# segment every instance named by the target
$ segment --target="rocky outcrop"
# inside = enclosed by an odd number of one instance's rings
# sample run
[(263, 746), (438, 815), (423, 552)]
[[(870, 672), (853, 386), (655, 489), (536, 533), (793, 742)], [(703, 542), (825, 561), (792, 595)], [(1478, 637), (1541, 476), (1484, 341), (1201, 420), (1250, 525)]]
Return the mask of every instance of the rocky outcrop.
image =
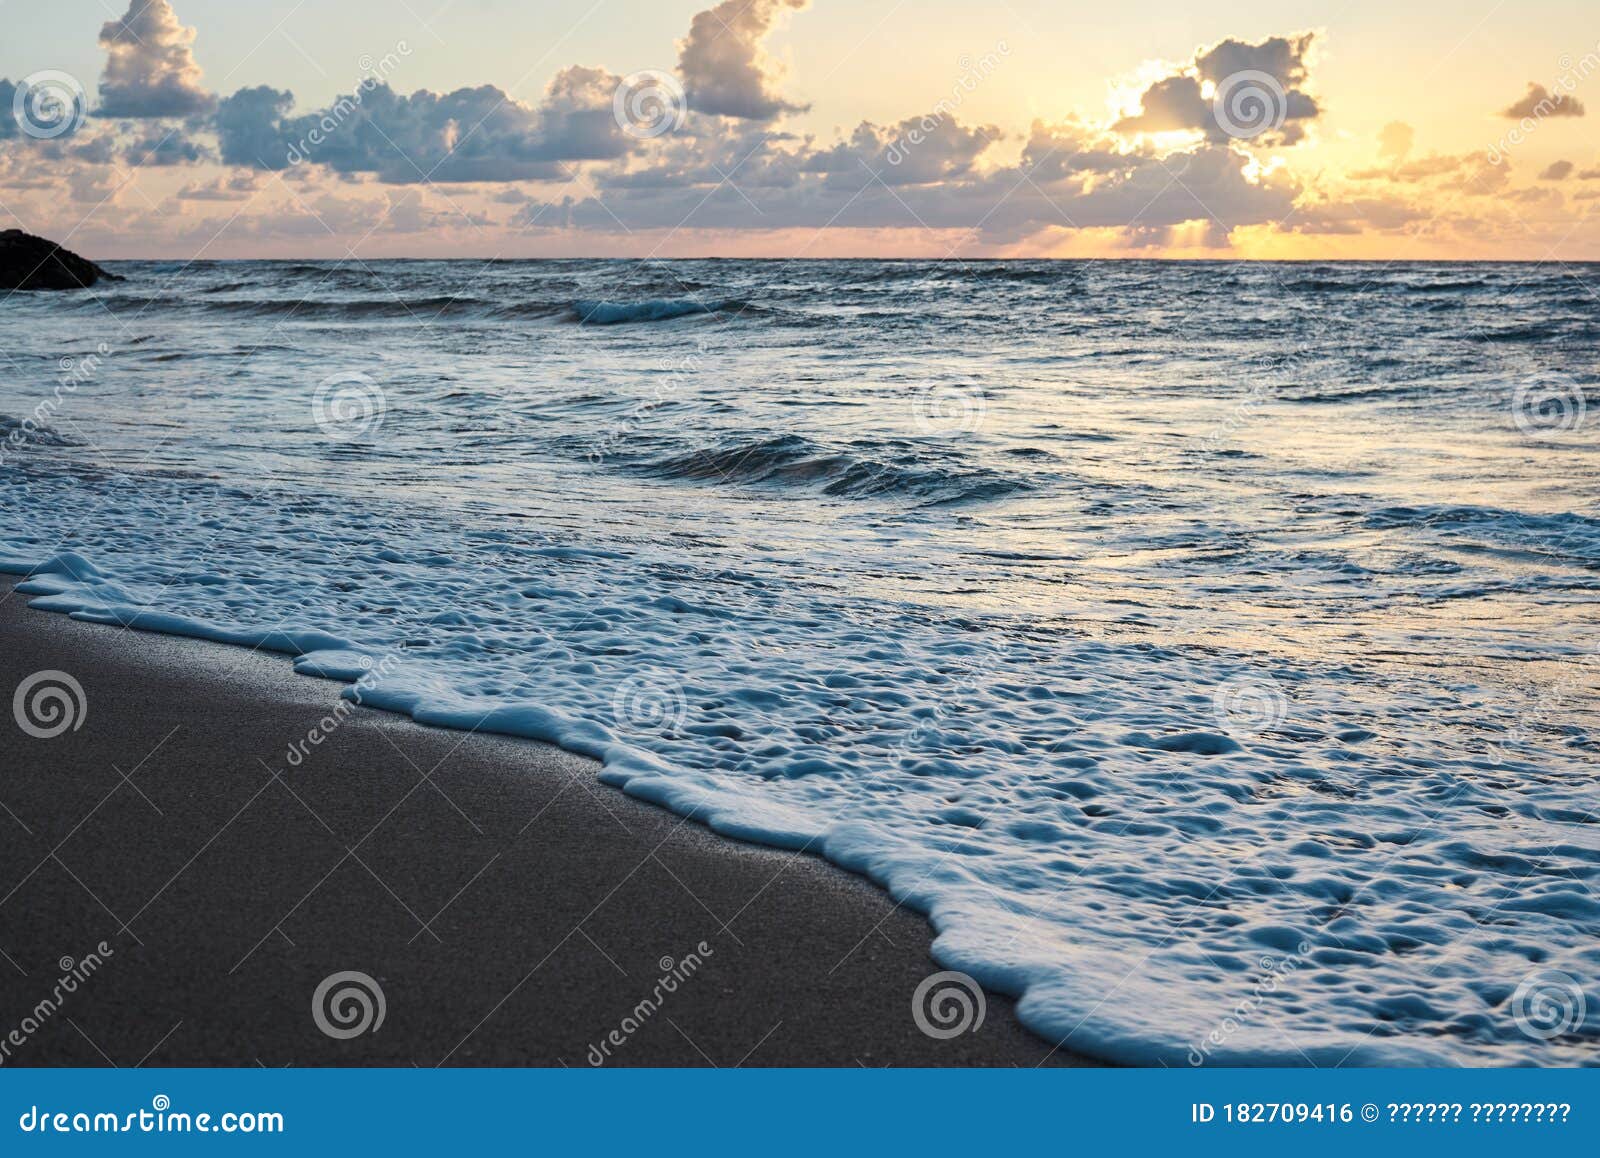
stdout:
[(85, 288), (102, 279), (121, 280), (92, 262), (47, 240), (16, 229), (0, 231), (0, 291), (21, 290), (56, 290)]

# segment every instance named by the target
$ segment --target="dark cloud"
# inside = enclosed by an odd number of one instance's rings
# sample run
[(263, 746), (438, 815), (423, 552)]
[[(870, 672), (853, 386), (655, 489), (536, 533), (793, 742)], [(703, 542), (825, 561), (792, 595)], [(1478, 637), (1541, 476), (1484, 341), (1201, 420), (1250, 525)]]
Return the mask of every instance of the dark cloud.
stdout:
[[(468, 183), (520, 229), (579, 232), (861, 230), (863, 236), (900, 229), (998, 245), (1092, 228), (1130, 248), (1171, 243), (1225, 245), (1235, 229), (1270, 225), (1306, 235), (1413, 229), (1440, 191), (1486, 194), (1509, 191), (1509, 165), (1492, 166), (1477, 156), (1415, 157), (1410, 126), (1391, 122), (1378, 137), (1378, 167), (1349, 175), (1363, 184), (1301, 182), (1284, 168), (1260, 170), (1236, 140), (1275, 146), (1297, 143), (1322, 110), (1309, 92), (1312, 34), (1217, 42), (1144, 88), (1138, 111), (1109, 126), (1072, 119), (1034, 122), (1016, 155), (993, 147), (1005, 135), (993, 125), (962, 123), (944, 101), (928, 114), (819, 139), (778, 129), (781, 116), (807, 107), (787, 100), (762, 45), (776, 23), (807, 0), (726, 0), (696, 15), (678, 51), (683, 90), (656, 74), (679, 99), (671, 133), (642, 133), (618, 121), (621, 79), (602, 68), (570, 67), (558, 73), (536, 103), (524, 104), (494, 85), (401, 93), (374, 76), (325, 106), (297, 111), (292, 93), (263, 84), (217, 101), (205, 91), (191, 49), (195, 34), (179, 24), (168, 0), (131, 0), (127, 14), (101, 31), (108, 53), (101, 119), (72, 141), (29, 142), (53, 185), (80, 200), (116, 195), (118, 165), (181, 166), (217, 161), (236, 168), (228, 177), (205, 170), (167, 204), (243, 202), (256, 193), (262, 171), (280, 172), (269, 199), (229, 230), (241, 238), (330, 239), (375, 228), (403, 234), (496, 223), (460, 210), (428, 184)], [(23, 152), (6, 143), (0, 162), (8, 187), (33, 188), (11, 155)], [(1528, 97), (1572, 117), (1582, 108), (1533, 86)], [(1543, 173), (1546, 181), (1565, 180), (1576, 168), (1565, 161)], [(8, 111), (14, 86), (0, 80), (0, 111)], [(132, 119), (167, 116), (175, 133)], [(17, 125), (0, 114), (0, 137), (16, 137)], [(1188, 132), (1175, 153), (1162, 132)], [(1486, 210), (1481, 199), (1462, 208), (1464, 214)]]
[(210, 111), (216, 100), (202, 85), (200, 69), (191, 53), (196, 30), (182, 26), (168, 0), (130, 0), (128, 11), (119, 19), (103, 24), (98, 42), (108, 55), (100, 83), (100, 115), (112, 117), (186, 117)]
[(688, 37), (681, 43), (679, 67), (690, 108), (701, 113), (762, 121), (770, 120), (784, 113), (801, 111), (808, 107), (785, 100), (774, 91), (774, 81), (761, 44), (782, 12), (804, 8), (809, 0), (724, 0), (722, 4), (694, 16)]
[(611, 160), (622, 156), (633, 144), (614, 118), (611, 101), (619, 79), (601, 70), (573, 66), (555, 76), (540, 107), (526, 107), (492, 84), (440, 94), (421, 89), (406, 97), (383, 83), (365, 83), (324, 109), (292, 117), (293, 94), (264, 87), (242, 90), (221, 102), (215, 119), (223, 161), (276, 171), (307, 160), (346, 174), (372, 173), (388, 183), (502, 182), (561, 177), (561, 161)]
[(294, 105), (293, 94), (263, 85), (240, 90), (219, 102), (213, 121), (218, 137), (220, 157), (224, 163), (273, 170), (287, 168), (289, 164), (289, 145), (281, 131), (282, 119)]
[(1315, 37), (1309, 33), (1291, 37), (1276, 37), (1254, 44), (1228, 38), (1198, 55), (1183, 70), (1153, 82), (1140, 97), (1140, 112), (1122, 119), (1115, 128), (1125, 134), (1189, 131), (1201, 131), (1209, 142), (1221, 144), (1231, 139), (1257, 140), (1264, 145), (1292, 145), (1304, 138), (1304, 125), (1321, 114), (1315, 99), (1303, 90), (1309, 74), (1307, 59)]
[(1272, 37), (1259, 43), (1252, 44), (1230, 38), (1219, 43), (1196, 59), (1196, 68), (1203, 79), (1218, 83), (1235, 74), (1252, 71), (1262, 72), (1273, 77), (1286, 89), (1298, 88), (1308, 77), (1306, 58), (1314, 40), (1313, 34), (1307, 33), (1291, 37)]
[(1575, 166), (1572, 162), (1565, 160), (1559, 160), (1546, 167), (1539, 175), (1539, 179), (1546, 181), (1563, 181), (1573, 173)]
[(1140, 112), (1119, 122), (1117, 128), (1123, 132), (1165, 132), (1207, 128), (1214, 125), (1210, 101), (1203, 98), (1201, 79), (1191, 75), (1174, 75), (1159, 80), (1146, 89), (1140, 99)]
[[(0, 77), (0, 140), (23, 138), (42, 143), (63, 142), (76, 136), (83, 128), (86, 109), (81, 87), (68, 74), (46, 69), (16, 83)], [(23, 102), (20, 108), (16, 102), (20, 91)]]
[(162, 167), (197, 164), (214, 156), (210, 148), (179, 131), (152, 132), (126, 144), (121, 155), (128, 164), (146, 167)]
[(59, 144), (52, 144), (48, 149), (53, 152), (59, 152), (73, 159), (87, 164), (98, 165), (110, 164), (115, 160), (117, 145), (115, 137), (109, 133), (105, 133), (80, 139), (73, 138), (69, 144), (65, 139)]
[[(705, 180), (677, 170), (658, 169), (647, 186), (636, 173), (623, 183), (598, 175), (593, 195), (528, 204), (512, 220), (518, 226), (634, 231), (667, 229), (899, 228), (971, 231), (992, 242), (1019, 240), (1051, 227), (1169, 227), (1199, 220), (1224, 233), (1239, 226), (1279, 221), (1290, 214), (1298, 188), (1288, 181), (1255, 183), (1244, 176), (1250, 159), (1226, 147), (1205, 146), (1164, 159), (1126, 154), (1104, 155), (1051, 181), (1012, 166), (928, 183), (887, 187), (872, 171), (836, 166), (837, 152), (801, 149), (773, 159), (752, 158), (725, 180)], [(786, 171), (791, 179), (779, 185), (745, 180), (746, 168), (757, 174)]]
[(847, 184), (859, 184), (860, 175), (873, 172), (888, 185), (930, 184), (969, 175), (980, 155), (1003, 133), (992, 125), (966, 130), (953, 117), (931, 114), (884, 127), (863, 122), (848, 139), (824, 150), (813, 152), (801, 163), (804, 171), (827, 174)]
[(1581, 117), (1585, 115), (1585, 108), (1577, 99), (1564, 92), (1552, 95), (1544, 86), (1531, 82), (1524, 97), (1504, 110), (1502, 117), (1515, 120), (1530, 119), (1539, 120), (1548, 117)]
[(1122, 149), (1091, 128), (1073, 120), (1052, 124), (1035, 120), (1022, 155), (1022, 169), (1035, 182), (1047, 182), (1089, 174), (1107, 174), (1125, 171), (1154, 155), (1148, 151)]
[(16, 84), (4, 78), (0, 78), (0, 140), (21, 136), (21, 129), (13, 112), (16, 89)]

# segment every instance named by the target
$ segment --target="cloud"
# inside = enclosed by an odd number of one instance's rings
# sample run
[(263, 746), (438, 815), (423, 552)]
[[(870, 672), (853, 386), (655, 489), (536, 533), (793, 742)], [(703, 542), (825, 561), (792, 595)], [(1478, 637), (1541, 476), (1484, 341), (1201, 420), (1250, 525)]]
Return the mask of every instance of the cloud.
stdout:
[(1455, 155), (1430, 154), (1390, 168), (1379, 168), (1353, 171), (1349, 175), (1352, 180), (1363, 181), (1381, 180), (1406, 185), (1428, 185), (1432, 188), (1478, 195), (1498, 192), (1508, 186), (1512, 167), (1508, 162), (1493, 164), (1480, 153)]
[(1123, 118), (1115, 127), (1124, 134), (1200, 131), (1208, 141), (1221, 144), (1231, 139), (1257, 140), (1264, 145), (1293, 145), (1304, 138), (1304, 124), (1320, 116), (1318, 103), (1303, 88), (1309, 77), (1308, 61), (1315, 35), (1306, 33), (1288, 37), (1275, 37), (1253, 44), (1233, 39), (1225, 40), (1198, 54), (1182, 69), (1150, 84), (1140, 97), (1140, 111)]
[(17, 84), (5, 78), (0, 78), (0, 140), (18, 137), (21, 133), (21, 127), (13, 112)]
[(221, 158), (224, 163), (273, 170), (289, 166), (288, 144), (281, 131), (282, 119), (294, 105), (293, 93), (262, 85), (240, 90), (219, 102), (213, 121), (218, 137)]
[(1031, 180), (1048, 182), (1086, 174), (1106, 174), (1124, 171), (1140, 161), (1155, 155), (1149, 151), (1125, 150), (1101, 133), (1077, 120), (1070, 119), (1059, 123), (1033, 122), (1022, 156), (1022, 169)]
[(1506, 199), (1525, 204), (1558, 206), (1564, 203), (1563, 195), (1559, 191), (1554, 189), (1530, 187), (1518, 189), (1505, 194)]
[(1376, 168), (1352, 171), (1349, 176), (1355, 180), (1390, 180), (1401, 183), (1418, 183), (1459, 171), (1471, 159), (1464, 155), (1431, 155), (1391, 168)]
[(1119, 122), (1117, 130), (1127, 133), (1153, 133), (1213, 128), (1215, 124), (1210, 103), (1202, 94), (1202, 82), (1198, 76), (1180, 74), (1161, 79), (1147, 88), (1140, 98), (1140, 112)]
[(874, 173), (888, 185), (931, 184), (970, 174), (978, 157), (1003, 135), (999, 127), (988, 125), (973, 129), (962, 128), (953, 117), (931, 114), (918, 118), (909, 118), (886, 128), (863, 122), (848, 140), (806, 156), (801, 166), (806, 171), (827, 174), (858, 185), (861, 174)]
[[(1383, 126), (1369, 170), (1327, 171), (1288, 156), (1261, 164), (1243, 146), (1294, 146), (1324, 114), (1313, 83), (1316, 37), (1310, 33), (1218, 41), (1145, 76), (1136, 107), (1107, 122), (1068, 116), (1038, 119), (1022, 134), (958, 117), (948, 101), (923, 116), (873, 121), (815, 136), (781, 119), (809, 107), (790, 98), (764, 43), (807, 0), (705, 0), (678, 46), (682, 91), (671, 131), (651, 136), (618, 124), (619, 77), (601, 67), (563, 68), (537, 99), (517, 100), (496, 85), (398, 92), (375, 73), (338, 99), (297, 106), (293, 94), (272, 84), (242, 89), (219, 101), (205, 90), (192, 50), (196, 34), (180, 24), (168, 0), (129, 0), (126, 14), (100, 32), (108, 55), (99, 114), (70, 139), (17, 141), (18, 125), (5, 114), (16, 86), (0, 80), (0, 181), (26, 209), (133, 192), (102, 224), (142, 221), (172, 246), (215, 225), (260, 193), (229, 232), (242, 248), (328, 246), (375, 228), (411, 246), (440, 232), (494, 230), (482, 244), (537, 245), (541, 251), (597, 252), (638, 241), (629, 234), (684, 232), (671, 244), (685, 252), (731, 242), (730, 249), (799, 246), (842, 252), (878, 247), (944, 252), (980, 245), (1030, 249), (1254, 246), (1267, 236), (1408, 233), (1431, 238), (1467, 232), (1492, 241), (1521, 209), (1563, 205), (1559, 182), (1600, 177), (1565, 161), (1523, 174), (1475, 155), (1417, 155), (1414, 129), (1399, 120)], [(1580, 116), (1582, 104), (1532, 84), (1507, 115)], [(174, 224), (138, 214), (159, 197)], [(180, 177), (137, 173), (152, 167), (196, 167)]]
[(55, 70), (44, 70), (15, 83), (0, 77), (0, 140), (21, 138), (37, 142), (64, 142), (83, 131), (86, 108), (83, 93), (75, 80), (66, 74)]
[(160, 167), (196, 164), (212, 157), (212, 151), (203, 144), (179, 131), (150, 133), (125, 145), (122, 156), (127, 163), (135, 166)]
[(784, 11), (803, 9), (810, 0), (728, 0), (694, 16), (687, 39), (680, 43), (679, 68), (690, 108), (701, 113), (768, 122), (783, 113), (802, 111), (810, 106), (789, 102), (774, 92), (775, 68), (762, 50), (762, 42)]
[(1403, 230), (1428, 216), (1424, 210), (1404, 198), (1361, 196), (1319, 200), (1299, 205), (1288, 225), (1292, 232), (1316, 235), (1358, 235), (1373, 229), (1391, 232)]
[(388, 183), (501, 182), (562, 177), (561, 161), (616, 160), (633, 145), (612, 114), (612, 98), (620, 79), (600, 69), (570, 67), (556, 75), (537, 109), (521, 104), (492, 84), (440, 94), (421, 89), (407, 96), (369, 79), (325, 109), (292, 117), (293, 94), (263, 86), (242, 90), (221, 102), (215, 118), (223, 162), (279, 171), (306, 159), (345, 175), (369, 173)]
[(1581, 117), (1585, 115), (1585, 108), (1579, 101), (1564, 92), (1553, 95), (1543, 86), (1529, 81), (1528, 90), (1524, 97), (1504, 110), (1501, 115), (1506, 118), (1515, 120), (1530, 119), (1541, 120), (1547, 117)]
[(219, 177), (210, 182), (195, 182), (182, 187), (175, 196), (182, 201), (234, 202), (248, 200), (256, 193), (257, 187), (254, 176), (248, 173), (229, 178)]
[[(587, 197), (529, 202), (513, 218), (513, 225), (583, 230), (894, 229), (961, 232), (997, 244), (1024, 239), (1052, 227), (1163, 229), (1192, 222), (1206, 222), (1215, 237), (1243, 225), (1276, 222), (1289, 216), (1299, 188), (1287, 178), (1253, 179), (1245, 174), (1251, 159), (1227, 147), (1206, 145), (1168, 158), (1080, 149), (1074, 167), (1038, 166), (1033, 173), (1011, 166), (976, 172), (960, 149), (942, 151), (943, 164), (961, 166), (962, 172), (934, 181), (888, 185), (867, 167), (847, 163), (882, 147), (888, 131), (867, 126), (842, 147), (819, 150), (807, 144), (784, 147), (757, 139), (743, 164), (723, 168), (731, 180), (693, 166), (662, 165), (618, 180), (599, 172)], [(970, 140), (970, 131), (955, 125), (949, 140)], [(1034, 144), (1048, 139), (1053, 129), (1036, 125)], [(1084, 144), (1070, 127), (1062, 135), (1076, 145)]]
[(182, 117), (209, 112), (216, 98), (202, 87), (201, 70), (191, 53), (196, 31), (181, 25), (168, 0), (130, 0), (128, 11), (119, 19), (103, 24), (98, 42), (108, 55), (100, 83), (100, 116), (125, 118)]
[(1414, 131), (1411, 126), (1402, 122), (1391, 122), (1382, 129), (1379, 135), (1379, 156), (1385, 160), (1402, 161), (1409, 155), (1414, 143)]
[(255, 214), (231, 216), (225, 220), (189, 218), (196, 223), (183, 235), (201, 244), (212, 242), (224, 227), (230, 240), (287, 240), (302, 245), (359, 236), (439, 234), (462, 227), (473, 228), (490, 224), (485, 218), (462, 215), (450, 207), (437, 204), (435, 196), (423, 188), (391, 189), (376, 197), (364, 194), (346, 197), (327, 192), (275, 202)]

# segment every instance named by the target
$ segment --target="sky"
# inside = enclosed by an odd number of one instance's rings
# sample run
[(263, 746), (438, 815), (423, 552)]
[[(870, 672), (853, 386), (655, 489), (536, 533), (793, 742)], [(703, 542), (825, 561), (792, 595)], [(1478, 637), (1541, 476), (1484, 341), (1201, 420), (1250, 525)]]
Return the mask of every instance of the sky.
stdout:
[(1600, 8), (1590, 0), (1481, 0), (1321, 3), (1145, 0), (1137, 8), (1072, 0), (539, 0), (63, 0), (20, 8), (0, 2), (0, 228), (25, 227), (95, 257), (672, 256), (1126, 257), (1600, 260)]

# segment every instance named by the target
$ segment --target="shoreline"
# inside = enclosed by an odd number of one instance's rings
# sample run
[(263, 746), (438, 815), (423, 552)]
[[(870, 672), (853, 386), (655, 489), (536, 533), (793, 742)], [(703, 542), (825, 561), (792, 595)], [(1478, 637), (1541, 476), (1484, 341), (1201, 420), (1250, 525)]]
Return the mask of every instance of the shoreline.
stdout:
[[(341, 699), (344, 683), (295, 675), (287, 658), (219, 643), (93, 624), (30, 610), (7, 576), (0, 601), (0, 689), (7, 697), (39, 671), (67, 672), (84, 691), (78, 726), (45, 740), (5, 722), (17, 770), (0, 791), (0, 824), (12, 829), (0, 869), (0, 1019), (15, 1024), (52, 993), (60, 963), (111, 950), (91, 977), (66, 996), (2, 1065), (572, 1065), (950, 1065), (1097, 1065), (1043, 1041), (1018, 1023), (1012, 1000), (989, 992), (981, 1026), (944, 1040), (922, 1032), (912, 1014), (913, 992), (936, 972), (929, 923), (863, 879), (813, 856), (742, 843), (601, 783), (598, 763), (536, 742), (435, 728)], [(336, 725), (293, 766), (286, 755), (337, 708)], [(313, 1012), (319, 986), (332, 1007)], [(369, 1031), (343, 1037), (365, 1018)]]

